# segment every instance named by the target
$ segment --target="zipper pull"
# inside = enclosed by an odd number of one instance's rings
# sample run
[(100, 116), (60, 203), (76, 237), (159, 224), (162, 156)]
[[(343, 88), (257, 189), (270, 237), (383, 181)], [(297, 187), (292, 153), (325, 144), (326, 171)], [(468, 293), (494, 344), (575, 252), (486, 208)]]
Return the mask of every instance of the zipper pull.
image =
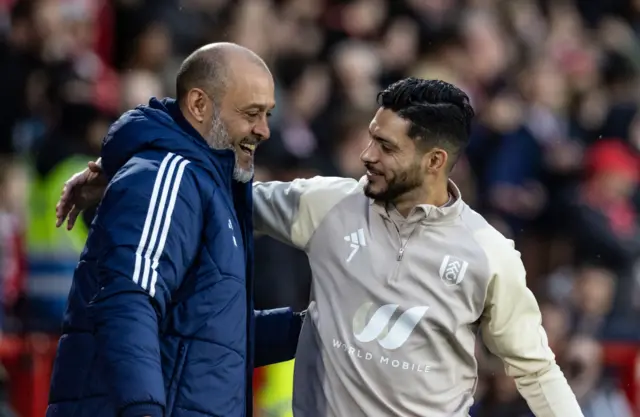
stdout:
[(403, 257), (404, 251), (404, 247), (401, 247), (399, 250), (397, 257), (397, 261), (401, 261)]

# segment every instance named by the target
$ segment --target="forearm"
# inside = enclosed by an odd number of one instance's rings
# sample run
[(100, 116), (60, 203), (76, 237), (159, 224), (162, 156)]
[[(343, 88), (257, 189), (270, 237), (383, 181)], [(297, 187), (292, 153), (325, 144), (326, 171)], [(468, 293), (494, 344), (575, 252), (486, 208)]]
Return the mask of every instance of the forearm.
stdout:
[(526, 286), (526, 273), (519, 256), (505, 248), (498, 248), (503, 250), (493, 253), (494, 275), (488, 287), (484, 314), (482, 320), (482, 336), (490, 351), (503, 360), (507, 374), (515, 379), (519, 391), (526, 400), (536, 417), (583, 417), (577, 401), (562, 372), (556, 364), (555, 356), (549, 346), (547, 336), (542, 324), (541, 314), (535, 297)]
[(255, 351), (254, 366), (259, 367), (290, 360), (294, 358), (297, 347), (298, 338), (304, 318), (304, 314), (296, 313), (292, 312), (290, 308), (280, 308), (280, 309), (257, 311), (254, 312), (256, 320)]
[(555, 362), (550, 364), (547, 368), (537, 373), (524, 375), (515, 379), (519, 392), (525, 399), (536, 417), (583, 417), (583, 414), (579, 406), (576, 398), (566, 379), (557, 364)]

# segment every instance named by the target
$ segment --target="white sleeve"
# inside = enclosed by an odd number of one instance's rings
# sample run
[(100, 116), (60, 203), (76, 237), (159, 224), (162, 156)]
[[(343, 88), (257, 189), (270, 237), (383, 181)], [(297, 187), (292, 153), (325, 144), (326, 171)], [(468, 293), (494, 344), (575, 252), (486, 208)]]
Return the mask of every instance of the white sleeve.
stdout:
[(556, 363), (554, 354), (549, 347), (547, 337), (541, 323), (541, 314), (536, 299), (526, 285), (526, 273), (518, 252), (506, 244), (487, 249), (493, 275), (489, 284), (481, 326), (483, 339), (490, 351), (503, 360), (506, 374), (514, 378), (519, 391), (537, 417), (584, 417), (575, 396), (562, 372)]
[(305, 249), (314, 232), (329, 211), (339, 202), (356, 188), (358, 183), (353, 179), (334, 177), (322, 177), (318, 176), (310, 179), (299, 179), (289, 182), (257, 182), (253, 184), (254, 216), (254, 231), (258, 234), (266, 234), (284, 243), (301, 249)]

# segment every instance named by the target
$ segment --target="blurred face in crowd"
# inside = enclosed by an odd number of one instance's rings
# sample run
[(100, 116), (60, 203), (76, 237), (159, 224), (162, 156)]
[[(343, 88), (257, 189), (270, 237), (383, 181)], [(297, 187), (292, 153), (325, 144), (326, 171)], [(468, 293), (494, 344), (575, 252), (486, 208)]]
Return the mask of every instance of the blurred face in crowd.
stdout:
[(137, 41), (136, 56), (137, 66), (151, 70), (161, 69), (170, 57), (171, 49), (171, 39), (167, 27), (159, 23), (152, 24), (142, 33)]
[(386, 14), (387, 3), (381, 0), (359, 0), (349, 3), (343, 10), (344, 17), (343, 22), (346, 31), (356, 36), (361, 36), (365, 37), (375, 33), (383, 22)]
[(0, 212), (4, 211), (19, 216), (27, 210), (23, 203), (27, 201), (25, 193), (28, 188), (28, 179), (27, 172), (18, 164), (13, 160), (0, 157)]
[(425, 174), (423, 166), (424, 153), (416, 146), (416, 142), (408, 136), (409, 122), (388, 109), (380, 108), (369, 125), (370, 141), (360, 156), (367, 170), (366, 176), (368, 181), (365, 187), (365, 193), (368, 197), (383, 201), (394, 201), (401, 196), (419, 188), (423, 185)]
[(549, 304), (542, 304), (540, 307), (542, 318), (542, 324), (547, 336), (550, 348), (557, 354), (559, 354), (562, 348), (569, 329), (569, 324), (568, 317), (565, 311), (555, 305)]
[(533, 100), (554, 110), (561, 110), (566, 106), (567, 90), (566, 79), (560, 69), (550, 61), (545, 61), (536, 64), (529, 75), (529, 80), (531, 89), (531, 93)]
[(594, 339), (582, 336), (576, 336), (571, 342), (568, 347), (566, 360), (567, 366), (566, 376), (577, 398), (582, 399), (591, 392), (596, 387), (602, 371), (602, 350), (600, 344)]
[(617, 172), (614, 170), (599, 173), (591, 179), (591, 184), (598, 189), (598, 195), (600, 196), (602, 203), (617, 202), (626, 200), (633, 195), (637, 185), (635, 178), (625, 173)]
[(270, 135), (268, 123), (268, 118), (275, 105), (273, 78), (267, 69), (263, 66), (244, 61), (240, 64), (243, 70), (239, 70), (232, 65), (229, 70), (230, 76), (225, 93), (218, 103), (211, 102), (208, 108), (206, 120), (210, 121), (205, 138), (213, 149), (231, 149), (235, 152), (236, 160), (234, 171), (234, 179), (241, 182), (247, 182), (252, 178), (254, 170), (254, 157), (257, 146), (263, 141), (268, 139)]
[(613, 300), (615, 285), (615, 276), (609, 271), (599, 268), (583, 268), (577, 278), (574, 290), (574, 296), (579, 307), (583, 313), (594, 316), (604, 316), (610, 311)]

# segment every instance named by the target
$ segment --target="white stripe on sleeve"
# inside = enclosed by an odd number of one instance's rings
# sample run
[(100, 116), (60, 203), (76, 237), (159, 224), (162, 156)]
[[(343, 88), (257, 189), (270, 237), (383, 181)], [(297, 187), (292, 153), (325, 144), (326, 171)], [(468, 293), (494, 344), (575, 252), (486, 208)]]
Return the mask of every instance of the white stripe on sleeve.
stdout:
[(152, 222), (153, 227), (151, 236), (147, 244), (145, 252), (143, 256), (144, 266), (141, 286), (145, 289), (149, 290), (149, 286), (151, 263), (151, 256), (158, 242), (159, 230), (165, 214), (166, 205), (168, 193), (171, 188), (172, 180), (177, 163), (184, 158), (180, 156), (176, 155), (171, 160), (168, 170), (163, 180), (161, 188), (162, 189), (160, 201)]
[[(139, 284), (143, 288), (149, 291), (151, 296), (155, 295), (156, 270), (159, 260), (165, 245), (169, 227), (184, 170), (189, 161), (178, 155), (169, 152), (162, 161), (156, 177), (141, 237), (136, 253), (133, 281)], [(174, 179), (174, 172), (178, 163), (180, 163), (177, 174)], [(160, 229), (163, 223), (164, 227), (161, 234)], [(158, 203), (158, 196), (161, 197)], [(167, 198), (169, 200), (167, 208)]]
[(171, 223), (172, 218), (172, 214), (174, 210), (176, 201), (185, 167), (190, 162), (187, 160), (182, 160), (179, 165), (178, 170), (171, 191), (171, 195), (166, 213), (162, 230), (160, 237), (160, 241), (152, 258), (152, 278), (149, 290), (151, 296), (155, 296), (155, 288), (157, 280), (157, 269), (161, 255), (162, 255)]
[(136, 253), (135, 266), (133, 276), (133, 280), (135, 283), (139, 283), (142, 265), (142, 252), (143, 252), (148, 239), (149, 230), (150, 230), (154, 215), (157, 198), (165, 175), (166, 167), (174, 156), (172, 153), (168, 153), (163, 160), (161, 164), (154, 183), (152, 194), (144, 224), (143, 230)]

